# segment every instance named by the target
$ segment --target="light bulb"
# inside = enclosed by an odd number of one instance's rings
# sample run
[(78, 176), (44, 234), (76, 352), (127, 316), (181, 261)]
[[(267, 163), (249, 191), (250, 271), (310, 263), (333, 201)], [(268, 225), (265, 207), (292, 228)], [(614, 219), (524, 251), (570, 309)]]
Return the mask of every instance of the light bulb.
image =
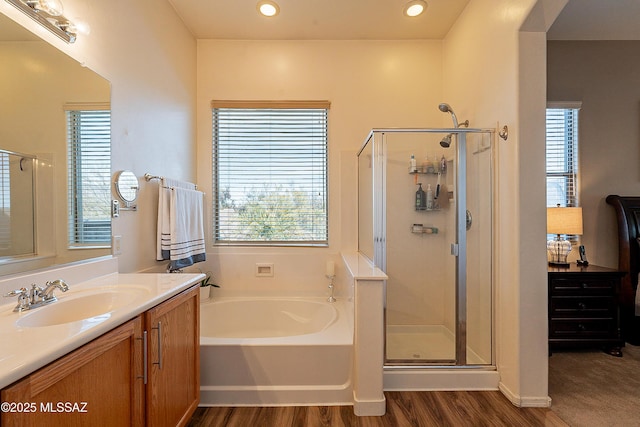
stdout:
[(38, 3), (37, 8), (43, 11), (52, 16), (61, 16), (64, 10), (63, 6), (60, 0), (39, 0)]
[(408, 2), (405, 6), (403, 10), (404, 14), (409, 17), (415, 17), (423, 13), (426, 8), (426, 3), (422, 0), (413, 0)]
[(262, 0), (257, 4), (257, 8), (259, 12), (263, 15), (267, 17), (271, 17), (277, 15), (279, 12), (279, 6), (275, 2), (268, 0)]
[(76, 34), (89, 35), (91, 31), (89, 24), (82, 20), (75, 18), (67, 23), (67, 31)]

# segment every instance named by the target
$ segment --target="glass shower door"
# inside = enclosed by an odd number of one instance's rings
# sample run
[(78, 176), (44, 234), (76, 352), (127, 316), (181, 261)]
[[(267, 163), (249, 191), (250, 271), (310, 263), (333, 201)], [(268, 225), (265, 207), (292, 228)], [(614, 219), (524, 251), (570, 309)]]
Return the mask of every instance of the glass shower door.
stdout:
[[(453, 135), (435, 130), (422, 132), (386, 132), (373, 136), (380, 160), (377, 176), (382, 176), (379, 188), (384, 195), (384, 208), (380, 215), (383, 219), (376, 238), (376, 263), (387, 273), (385, 318), (386, 330), (386, 365), (480, 365), (492, 363), (491, 208), (491, 133), (461, 132)], [(410, 169), (411, 154), (416, 160), (416, 171)], [(440, 142), (448, 138), (450, 142), (448, 147)]]
[[(385, 190), (386, 198), (384, 215), (385, 233), (383, 238), (385, 250), (385, 264), (382, 268), (388, 276), (386, 287), (386, 354), (387, 364), (454, 364), (456, 358), (455, 257), (451, 256), (451, 243), (456, 241), (455, 216), (455, 204), (456, 144), (454, 136), (450, 148), (442, 147), (439, 142), (447, 135), (440, 133), (390, 133), (383, 134)], [(416, 171), (409, 170), (412, 154), (416, 161)]]

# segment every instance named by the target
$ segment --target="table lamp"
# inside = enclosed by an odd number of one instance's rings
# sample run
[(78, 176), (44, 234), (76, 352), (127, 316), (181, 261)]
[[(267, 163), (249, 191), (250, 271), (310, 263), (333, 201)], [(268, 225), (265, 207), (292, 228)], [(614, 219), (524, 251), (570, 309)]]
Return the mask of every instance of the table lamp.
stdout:
[(548, 260), (549, 266), (564, 267), (568, 267), (567, 257), (571, 250), (571, 242), (563, 238), (562, 235), (583, 235), (582, 207), (560, 207), (559, 205), (556, 207), (547, 208), (547, 234), (557, 234), (556, 239), (547, 241)]

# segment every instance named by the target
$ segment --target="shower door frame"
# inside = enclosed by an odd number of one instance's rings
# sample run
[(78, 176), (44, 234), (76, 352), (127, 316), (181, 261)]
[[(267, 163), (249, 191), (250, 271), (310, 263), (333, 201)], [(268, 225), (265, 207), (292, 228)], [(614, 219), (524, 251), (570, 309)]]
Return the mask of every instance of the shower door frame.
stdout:
[[(457, 135), (455, 154), (456, 164), (455, 187), (456, 201), (456, 242), (451, 243), (451, 255), (455, 257), (455, 360), (406, 360), (389, 362), (386, 356), (387, 333), (386, 308), (386, 296), (384, 300), (385, 324), (384, 336), (385, 356), (384, 365), (385, 369), (455, 367), (465, 368), (470, 367), (493, 369), (495, 364), (495, 352), (493, 307), (491, 311), (491, 363), (487, 365), (471, 365), (466, 363), (467, 355), (467, 214), (467, 193), (466, 189), (467, 171), (467, 134), (488, 134), (490, 138), (491, 159), (491, 179), (493, 183), (494, 159), (495, 129), (475, 128), (374, 128), (369, 133), (357, 155), (359, 156), (368, 143), (372, 143), (373, 163), (372, 161), (373, 189), (374, 262), (382, 271), (387, 272), (386, 257), (386, 147), (385, 135), (396, 133), (432, 133)], [(382, 137), (380, 142), (375, 140), (378, 133)], [(493, 300), (493, 285), (491, 287)]]

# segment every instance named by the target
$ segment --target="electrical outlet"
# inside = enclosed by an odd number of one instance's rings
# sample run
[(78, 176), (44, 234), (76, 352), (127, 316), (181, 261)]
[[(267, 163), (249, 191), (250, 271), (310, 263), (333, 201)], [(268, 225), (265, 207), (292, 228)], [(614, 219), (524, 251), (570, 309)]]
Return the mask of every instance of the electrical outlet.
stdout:
[(122, 253), (121, 244), (121, 236), (119, 235), (114, 235), (112, 238), (112, 251), (113, 255), (119, 255)]

